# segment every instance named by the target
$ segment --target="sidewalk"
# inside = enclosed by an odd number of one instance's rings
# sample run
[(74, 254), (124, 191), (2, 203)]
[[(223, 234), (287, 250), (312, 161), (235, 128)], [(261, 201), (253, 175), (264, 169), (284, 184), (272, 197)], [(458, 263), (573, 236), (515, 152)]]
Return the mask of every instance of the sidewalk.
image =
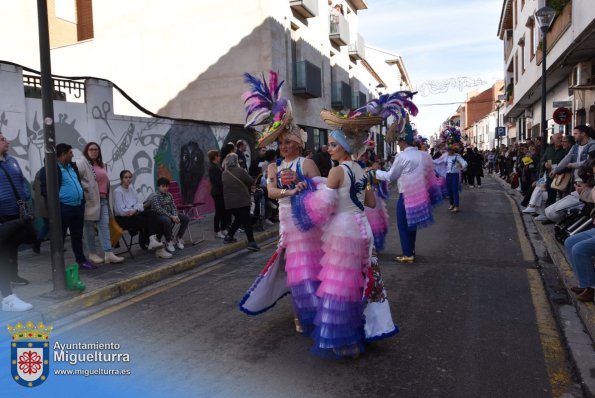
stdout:
[[(592, 342), (595, 342), (595, 304), (582, 302), (577, 300), (575, 294), (570, 291), (570, 287), (578, 285), (571, 266), (566, 258), (564, 246), (557, 241), (554, 236), (554, 224), (545, 224), (536, 220), (533, 217), (521, 214), (525, 223), (533, 223), (541, 238), (547, 252), (558, 270), (558, 274), (562, 280), (568, 292), (568, 296), (575, 308), (584, 325), (585, 329), (589, 335)], [(520, 202), (523, 198), (521, 193), (511, 188), (509, 184), (495, 174), (491, 176), (498, 181), (499, 181), (516, 202), (521, 210)]]
[[(176, 251), (171, 259), (156, 258), (153, 252), (145, 251), (140, 248), (136, 236), (132, 247), (133, 259), (128, 253), (120, 255), (126, 258), (122, 264), (99, 264), (98, 270), (80, 270), (80, 278), (86, 285), (84, 292), (53, 292), (50, 251), (49, 242), (44, 242), (41, 247), (41, 254), (36, 254), (30, 249), (19, 251), (19, 274), (31, 282), (25, 286), (13, 286), (13, 291), (22, 299), (33, 304), (34, 308), (26, 312), (8, 312), (0, 311), (0, 323), (5, 325), (22, 318), (25, 313), (29, 318), (34, 314), (46, 321), (52, 321), (73, 313), (129, 293), (171, 276), (194, 268), (220, 257), (245, 249), (247, 242), (244, 233), (235, 233), (238, 242), (224, 245), (221, 239), (215, 237), (213, 231), (213, 214), (209, 214), (199, 223), (195, 223), (189, 226), (194, 241), (200, 240), (204, 236), (205, 240), (195, 245), (187, 243), (185, 249)], [(265, 226), (265, 231), (255, 233), (255, 240), (260, 243), (278, 236), (278, 224)], [(69, 238), (65, 244), (65, 265), (75, 263)], [(123, 242), (121, 248), (113, 250), (117, 254), (122, 252)], [(189, 240), (188, 231), (183, 239)]]

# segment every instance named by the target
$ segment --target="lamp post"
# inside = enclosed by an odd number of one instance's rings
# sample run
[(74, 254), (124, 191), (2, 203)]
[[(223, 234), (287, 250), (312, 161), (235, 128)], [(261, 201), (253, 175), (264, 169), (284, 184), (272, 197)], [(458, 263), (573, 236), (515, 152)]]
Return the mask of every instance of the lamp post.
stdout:
[(552, 8), (545, 6), (536, 11), (535, 14), (539, 26), (542, 33), (542, 61), (541, 92), (541, 156), (543, 156), (546, 148), (547, 143), (546, 106), (546, 93), (547, 71), (546, 63), (547, 45), (547, 33), (552, 22), (556, 14)]

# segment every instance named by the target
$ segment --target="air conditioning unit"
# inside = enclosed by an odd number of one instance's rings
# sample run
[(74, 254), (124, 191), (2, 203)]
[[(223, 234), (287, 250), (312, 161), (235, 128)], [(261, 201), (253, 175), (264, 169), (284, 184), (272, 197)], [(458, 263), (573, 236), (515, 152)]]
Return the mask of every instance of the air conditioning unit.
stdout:
[(572, 71), (569, 84), (570, 87), (583, 86), (592, 84), (592, 66), (591, 62), (580, 62), (575, 65)]

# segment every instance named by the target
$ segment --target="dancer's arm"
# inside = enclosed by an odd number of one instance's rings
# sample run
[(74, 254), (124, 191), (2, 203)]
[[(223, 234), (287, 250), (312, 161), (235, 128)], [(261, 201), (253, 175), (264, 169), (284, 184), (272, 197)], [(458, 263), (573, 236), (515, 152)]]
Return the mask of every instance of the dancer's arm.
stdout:
[(280, 199), (284, 197), (288, 197), (294, 195), (303, 189), (303, 185), (298, 184), (296, 188), (292, 189), (279, 189), (277, 186), (277, 165), (274, 163), (270, 163), (268, 167), (267, 176), (268, 180), (267, 185), (268, 197), (271, 199)]

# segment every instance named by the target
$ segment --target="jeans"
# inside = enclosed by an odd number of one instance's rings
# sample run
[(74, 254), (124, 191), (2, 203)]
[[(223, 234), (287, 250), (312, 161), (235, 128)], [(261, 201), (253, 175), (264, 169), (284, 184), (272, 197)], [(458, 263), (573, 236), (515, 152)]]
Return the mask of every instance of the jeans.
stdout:
[(217, 233), (221, 231), (227, 230), (230, 224), (229, 216), (228, 212), (225, 208), (224, 200), (223, 196), (212, 196), (215, 205), (214, 224), (214, 232)]
[[(13, 293), (10, 282), (14, 277), (18, 275), (18, 248), (23, 238), (24, 229), (18, 229), (12, 236), (4, 241), (0, 242), (0, 293), (5, 297), (10, 295)], [(0, 222), (4, 222), (19, 218), (18, 214), (11, 216), (0, 216)]]
[(49, 232), (49, 219), (47, 218), (42, 218), (42, 224), (37, 234), (37, 240), (40, 241), (44, 241), (47, 236)]
[(591, 229), (574, 235), (567, 238), (564, 244), (567, 256), (571, 263), (575, 275), (581, 288), (595, 287), (595, 270), (593, 264), (593, 256), (595, 256), (595, 229)]
[(396, 214), (397, 212), (397, 226), (399, 234), (402, 251), (404, 256), (415, 256), (416, 228), (411, 229), (408, 225), (404, 203), (404, 199), (401, 193), (397, 202)]
[(446, 178), (447, 186), (447, 190), (449, 198), (450, 205), (454, 205), (455, 207), (459, 207), (459, 189), (460, 177), (459, 173), (447, 173)]
[(553, 204), (545, 208), (545, 216), (551, 221), (557, 223), (563, 220), (565, 216), (564, 211), (571, 208), (577, 207), (581, 207), (583, 205), (580, 201), (578, 193), (574, 191), (569, 195), (564, 197)]
[[(167, 242), (172, 241), (172, 236), (173, 228), (175, 224), (174, 223), (169, 216), (159, 215), (158, 220), (159, 224), (163, 227), (163, 233)], [(179, 213), (178, 212), (178, 216), (180, 220), (180, 225), (179, 229), (177, 233), (177, 238), (182, 238), (188, 226), (189, 222), (189, 217), (183, 214)]]
[(109, 217), (108, 198), (100, 198), (100, 217), (99, 221), (84, 221), (86, 242), (89, 253), (97, 253), (95, 242), (95, 234), (94, 227), (97, 223), (99, 237), (104, 252), (111, 252), (112, 250), (109, 228)]
[(87, 261), (86, 257), (84, 255), (82, 238), (83, 240), (84, 210), (84, 205), (72, 206), (60, 203), (62, 227), (63, 238), (65, 238), (67, 230), (70, 230), (71, 242), (73, 252), (75, 255), (76, 262), (79, 263)]

